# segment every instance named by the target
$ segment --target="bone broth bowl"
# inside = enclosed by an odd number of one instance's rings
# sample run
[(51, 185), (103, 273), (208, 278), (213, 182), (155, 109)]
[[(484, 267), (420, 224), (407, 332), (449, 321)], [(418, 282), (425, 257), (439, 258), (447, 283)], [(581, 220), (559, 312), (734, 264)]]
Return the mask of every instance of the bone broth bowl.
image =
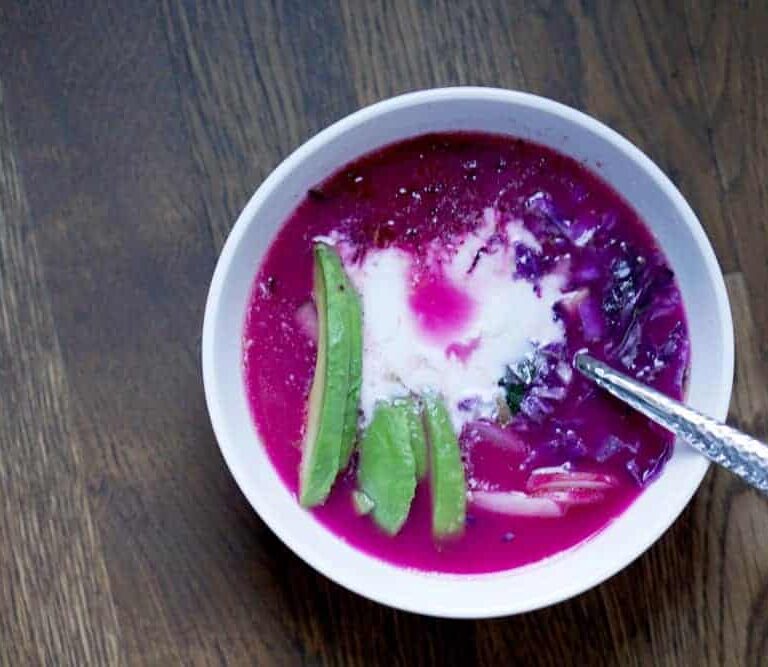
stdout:
[(265, 180), (237, 220), (218, 261), (206, 306), (202, 348), (206, 398), (216, 436), (231, 473), (256, 511), (285, 544), (314, 568), (349, 589), (393, 607), (436, 616), (489, 617), (523, 612), (561, 601), (605, 580), (645, 551), (679, 515), (708, 469), (705, 459), (574, 372), (573, 354), (584, 349), (620, 370), (714, 417), (725, 418), (734, 373), (732, 321), (721, 271), (699, 221), (675, 187), (641, 151), (597, 120), (561, 104), (525, 93), (483, 88), (452, 88), (416, 92), (381, 102), (346, 117), (302, 145)]

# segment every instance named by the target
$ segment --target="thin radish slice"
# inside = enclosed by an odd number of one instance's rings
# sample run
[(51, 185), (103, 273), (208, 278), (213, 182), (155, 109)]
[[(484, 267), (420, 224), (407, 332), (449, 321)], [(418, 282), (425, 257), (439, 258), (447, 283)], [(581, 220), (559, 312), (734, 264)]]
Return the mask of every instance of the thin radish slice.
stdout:
[(297, 308), (295, 315), (296, 321), (301, 331), (314, 342), (317, 342), (318, 328), (318, 320), (316, 308), (313, 302), (308, 301)]
[(533, 497), (521, 492), (513, 491), (507, 492), (475, 491), (469, 496), (470, 503), (477, 507), (490, 511), (513, 516), (525, 516), (547, 518), (561, 517), (566, 510), (553, 500), (543, 497)]
[(532, 495), (537, 498), (546, 498), (553, 501), (566, 508), (576, 505), (587, 505), (599, 503), (605, 500), (606, 495), (605, 490), (578, 488), (563, 490), (539, 490)]
[(535, 492), (541, 490), (555, 490), (586, 489), (607, 490), (617, 487), (619, 482), (613, 475), (602, 473), (578, 472), (565, 470), (561, 468), (541, 468), (533, 471), (529, 477), (526, 487), (529, 492)]
[(494, 445), (510, 452), (523, 454), (528, 452), (528, 447), (524, 441), (514, 432), (508, 428), (503, 428), (495, 423), (479, 420), (469, 423), (465, 428), (464, 439), (471, 443), (484, 442)]

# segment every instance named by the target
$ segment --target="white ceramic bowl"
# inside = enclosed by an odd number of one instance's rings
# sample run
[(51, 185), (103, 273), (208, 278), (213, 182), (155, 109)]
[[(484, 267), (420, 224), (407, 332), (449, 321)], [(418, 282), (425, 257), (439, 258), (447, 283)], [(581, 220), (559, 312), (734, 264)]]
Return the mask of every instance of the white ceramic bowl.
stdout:
[(696, 490), (709, 466), (706, 460), (680, 442), (661, 475), (623, 515), (590, 540), (554, 557), (513, 571), (482, 575), (438, 575), (398, 568), (359, 552), (327, 530), (302, 509), (277, 476), (252, 421), (244, 390), (242, 338), (244, 318), (254, 278), (265, 253), (279, 228), (311, 187), (354, 158), (390, 143), (428, 131), (472, 130), (509, 134), (542, 143), (586, 163), (625, 197), (651, 229), (675, 271), (687, 311), (692, 347), (692, 361), (688, 403), (702, 412), (724, 419), (731, 394), (734, 358), (732, 320), (722, 275), (714, 253), (695, 215), (674, 185), (647, 156), (620, 135), (587, 115), (550, 100), (520, 92), (468, 87), (428, 90), (399, 96), (360, 110), (324, 130), (293, 152), (261, 185), (237, 220), (216, 266), (206, 306), (202, 345), (203, 374), (208, 408), (220, 448), (237, 483), (259, 515), (287, 546), (314, 568), (352, 591), (393, 607), (436, 616), (474, 618), (510, 615), (557, 603), (598, 584), (635, 560), (673, 523)]

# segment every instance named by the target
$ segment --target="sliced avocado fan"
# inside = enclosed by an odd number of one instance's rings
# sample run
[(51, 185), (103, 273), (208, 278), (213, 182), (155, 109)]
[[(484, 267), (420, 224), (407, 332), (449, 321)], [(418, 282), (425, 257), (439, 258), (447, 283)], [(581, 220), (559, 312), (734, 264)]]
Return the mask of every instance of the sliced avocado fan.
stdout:
[(302, 506), (311, 507), (321, 504), (325, 501), (340, 469), (346, 467), (356, 436), (357, 412), (361, 378), (361, 317), (359, 309), (359, 300), (346, 275), (337, 252), (330, 246), (319, 242), (314, 249), (314, 296), (318, 317), (318, 333), (316, 366), (309, 399), (308, 420), (301, 458), (299, 481), (299, 500)]
[(432, 531), (435, 538), (445, 538), (459, 535), (463, 532), (466, 515), (466, 487), (465, 472), (457, 439), (447, 410), (441, 398), (433, 395), (425, 397), (424, 419), (430, 451), (430, 479), (432, 499)]
[[(352, 496), (358, 514), (370, 514), (377, 525), (391, 536), (398, 533), (407, 519), (417, 484), (429, 471), (432, 496), (432, 530), (436, 538), (455, 536), (463, 531), (466, 512), (466, 479), (457, 439), (443, 400), (432, 394), (423, 399), (412, 397), (377, 404), (373, 417), (359, 444), (360, 456), (357, 474), (359, 490)], [(334, 248), (318, 242), (314, 248), (314, 296), (318, 317), (317, 357), (309, 401), (307, 429), (303, 445), (299, 479), (299, 499), (302, 506), (311, 507), (324, 503), (338, 474), (347, 467), (356, 442), (362, 375), (363, 314), (359, 296), (344, 270), (340, 257)]]

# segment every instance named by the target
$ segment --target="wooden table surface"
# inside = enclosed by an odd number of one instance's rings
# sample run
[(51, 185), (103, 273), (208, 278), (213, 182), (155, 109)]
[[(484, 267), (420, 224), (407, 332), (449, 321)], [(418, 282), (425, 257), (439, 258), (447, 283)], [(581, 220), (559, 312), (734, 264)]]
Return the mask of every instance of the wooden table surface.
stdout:
[(544, 94), (594, 114), (636, 142), (670, 175), (700, 215), (726, 273), (737, 329), (738, 365), (731, 419), (765, 438), (768, 415), (768, 6), (766, 0), (547, 0), (529, 1), (261, 0), (1, 0), (0, 5), (0, 665), (225, 664), (768, 665), (768, 505), (730, 475), (712, 470), (694, 500), (671, 530), (637, 562), (598, 588), (553, 608), (509, 619), (469, 622), (430, 619), (389, 610), (342, 589), (311, 570), (281, 544), (252, 511), (223, 465), (204, 406), (200, 364), (200, 337), (204, 300), (218, 251), (243, 204), (277, 162), (316, 131), (362, 105), (403, 91), (448, 84), (494, 85)]

